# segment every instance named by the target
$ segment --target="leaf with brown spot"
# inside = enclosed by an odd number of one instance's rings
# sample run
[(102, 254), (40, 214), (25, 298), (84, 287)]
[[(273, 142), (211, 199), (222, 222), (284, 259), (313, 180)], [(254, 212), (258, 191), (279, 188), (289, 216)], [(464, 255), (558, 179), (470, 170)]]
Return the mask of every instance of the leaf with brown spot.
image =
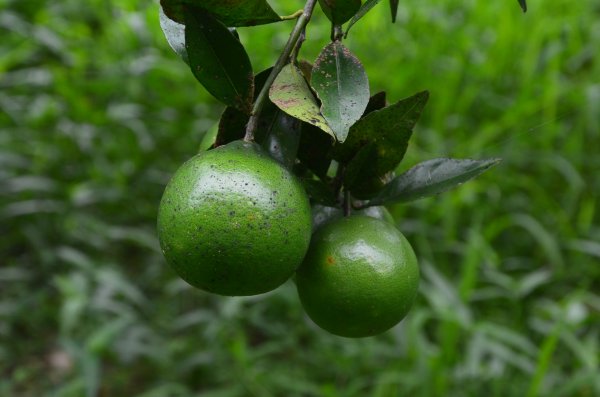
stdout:
[(346, 139), (351, 126), (360, 119), (369, 101), (369, 85), (367, 76), (363, 67), (359, 60), (340, 41), (334, 41), (323, 48), (314, 64), (311, 84), (321, 102), (321, 112), (334, 133), (338, 141), (342, 142)]
[(308, 123), (316, 126), (332, 136), (335, 136), (333, 132), (320, 112), (318, 103), (300, 70), (294, 64), (287, 64), (281, 71), (275, 80), (269, 91), (269, 97), (273, 103), (283, 111), (292, 116)]

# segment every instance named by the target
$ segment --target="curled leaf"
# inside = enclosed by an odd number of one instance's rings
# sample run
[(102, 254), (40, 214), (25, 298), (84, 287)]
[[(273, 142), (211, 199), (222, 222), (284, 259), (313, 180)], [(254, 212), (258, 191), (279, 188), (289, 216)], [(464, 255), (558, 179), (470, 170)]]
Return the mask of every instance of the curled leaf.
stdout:
[(499, 163), (500, 159), (475, 160), (467, 159), (453, 159), (441, 158), (426, 161), (417, 165), (395, 178), (382, 189), (367, 205), (371, 206), (411, 201), (441, 193), (461, 184), (481, 174)]

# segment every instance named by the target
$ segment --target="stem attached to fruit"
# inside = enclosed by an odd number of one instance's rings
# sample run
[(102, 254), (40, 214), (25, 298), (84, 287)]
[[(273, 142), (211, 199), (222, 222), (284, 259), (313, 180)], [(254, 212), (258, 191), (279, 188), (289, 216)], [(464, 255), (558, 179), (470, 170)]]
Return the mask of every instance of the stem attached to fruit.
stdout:
[(350, 195), (348, 190), (346, 189), (344, 189), (343, 206), (343, 212), (345, 217), (347, 217), (349, 216), (351, 212), (351, 208)]
[(257, 127), (259, 116), (263, 106), (268, 97), (268, 93), (270, 88), (278, 74), (287, 63), (290, 55), (311, 17), (316, 4), (317, 0), (307, 0), (304, 7), (303, 11), (300, 15), (284, 49), (275, 64), (263, 87), (256, 98), (246, 129), (244, 140), (249, 142), (254, 141), (254, 134)]

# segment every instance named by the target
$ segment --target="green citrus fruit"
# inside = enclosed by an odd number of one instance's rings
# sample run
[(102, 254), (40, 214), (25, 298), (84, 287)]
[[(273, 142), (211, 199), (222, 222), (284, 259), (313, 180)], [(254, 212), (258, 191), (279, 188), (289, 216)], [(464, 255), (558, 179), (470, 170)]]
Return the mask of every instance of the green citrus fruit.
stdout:
[[(343, 210), (337, 207), (332, 207), (317, 204), (313, 205), (311, 210), (312, 215), (313, 234), (325, 224), (343, 217)], [(390, 212), (384, 206), (374, 206), (361, 209), (362, 210), (353, 211), (353, 214), (358, 215), (365, 215), (374, 218), (383, 220), (392, 224), (395, 223), (394, 219)]]
[(352, 18), (361, 7), (361, 0), (319, 0), (322, 9), (325, 14), (334, 25), (341, 25)]
[(346, 337), (364, 337), (379, 334), (391, 328), (403, 319), (412, 305), (417, 292), (419, 280), (419, 271), (415, 254), (405, 237), (390, 223), (369, 217), (357, 215), (340, 219), (327, 224), (314, 234), (308, 251), (302, 264), (296, 274), (296, 284), (301, 302), (308, 315), (316, 324), (333, 334)]
[(309, 244), (311, 232), (311, 218), (309, 201), (299, 181), (254, 143), (235, 141), (216, 149), (199, 154), (183, 164), (166, 187), (159, 209), (158, 218), (158, 234), (162, 250), (167, 261), (180, 276), (191, 285), (207, 291), (223, 295), (236, 296), (260, 294), (274, 289), (289, 279), (301, 262)]

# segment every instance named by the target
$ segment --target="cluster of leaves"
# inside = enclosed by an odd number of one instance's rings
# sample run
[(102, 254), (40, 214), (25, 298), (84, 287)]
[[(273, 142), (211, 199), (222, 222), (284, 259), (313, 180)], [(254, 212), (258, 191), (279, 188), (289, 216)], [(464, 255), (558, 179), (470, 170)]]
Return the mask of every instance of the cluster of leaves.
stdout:
[[(423, 162), (396, 177), (394, 171), (403, 159), (413, 130), (429, 98), (429, 92), (423, 91), (392, 104), (387, 104), (385, 91), (370, 96), (368, 77), (361, 62), (342, 42), (343, 35), (379, 1), (367, 1), (362, 6), (360, 1), (339, 2), (320, 0), (321, 7), (332, 23), (332, 41), (323, 48), (314, 63), (296, 60), (301, 41), (290, 41), (293, 56), (284, 60), (283, 65), (265, 70), (255, 76), (247, 52), (237, 36), (236, 27), (283, 21), (264, 0), (223, 2), (200, 0), (161, 0), (161, 25), (169, 43), (189, 66), (197, 80), (216, 98), (227, 106), (215, 131), (214, 147), (245, 137), (250, 118), (258, 117), (256, 141), (265, 147), (270, 154), (301, 177), (313, 202), (331, 206), (345, 206), (343, 192), (349, 192), (355, 208), (409, 201), (437, 194), (477, 176), (498, 163), (499, 159), (476, 160), (436, 159)], [(398, 2), (391, 1), (392, 19), (396, 18)], [(264, 105), (252, 106), (255, 101), (267, 101)], [(260, 98), (268, 90), (268, 99)], [(348, 21), (345, 31), (341, 27)]]

